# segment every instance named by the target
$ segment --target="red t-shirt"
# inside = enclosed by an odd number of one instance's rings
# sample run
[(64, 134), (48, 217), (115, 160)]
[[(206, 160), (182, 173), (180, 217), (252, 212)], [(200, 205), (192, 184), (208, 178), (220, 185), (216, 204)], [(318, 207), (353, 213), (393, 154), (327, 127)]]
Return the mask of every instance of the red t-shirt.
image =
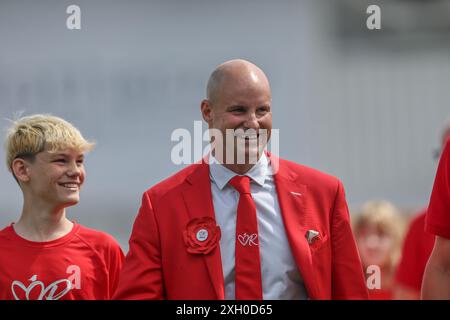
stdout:
[(426, 231), (441, 237), (450, 238), (450, 139), (448, 139), (440, 160), (436, 175), (428, 209), (426, 220)]
[(392, 300), (392, 290), (371, 289), (370, 289), (368, 290), (369, 294), (369, 300)]
[(432, 234), (425, 231), (425, 224), (426, 210), (424, 210), (413, 219), (410, 224), (409, 229), (405, 238), (403, 246), (401, 259), (397, 269), (395, 278), (396, 282), (404, 286), (416, 290), (420, 293), (424, 270), (434, 245), (435, 236)]
[(114, 238), (105, 233), (86, 228), (75, 223), (70, 233), (58, 239), (47, 242), (33, 242), (25, 239), (16, 234), (12, 225), (0, 231), (0, 300), (79, 300), (110, 299), (117, 287), (119, 274), (124, 258), (123, 252)]

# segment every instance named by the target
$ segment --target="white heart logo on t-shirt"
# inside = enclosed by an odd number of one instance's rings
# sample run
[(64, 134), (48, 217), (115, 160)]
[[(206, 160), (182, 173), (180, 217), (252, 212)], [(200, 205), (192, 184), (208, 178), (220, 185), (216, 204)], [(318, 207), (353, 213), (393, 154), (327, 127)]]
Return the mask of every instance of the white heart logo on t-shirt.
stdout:
[(72, 284), (70, 280), (66, 279), (62, 279), (54, 282), (46, 287), (43, 282), (37, 280), (37, 275), (33, 275), (29, 280), (32, 283), (27, 287), (21, 282), (17, 280), (13, 281), (11, 286), (11, 290), (15, 300), (21, 300), (19, 296), (16, 291), (17, 287), (18, 288), (22, 289), (25, 294), (25, 300), (30, 300), (30, 295), (34, 289), (39, 290), (39, 294), (36, 300), (58, 300), (68, 293), (72, 288)]

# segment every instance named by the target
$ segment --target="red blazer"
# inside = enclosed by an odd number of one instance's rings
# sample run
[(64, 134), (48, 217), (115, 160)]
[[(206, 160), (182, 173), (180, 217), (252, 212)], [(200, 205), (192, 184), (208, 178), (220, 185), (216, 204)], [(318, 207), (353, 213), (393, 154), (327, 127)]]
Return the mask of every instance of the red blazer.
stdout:
[[(142, 204), (135, 222), (129, 244), (130, 248), (124, 264), (114, 299), (224, 299), (224, 283), (219, 245), (208, 255), (187, 253), (183, 232), (191, 219), (208, 216), (214, 218), (214, 214), (208, 164), (203, 162), (188, 167), (146, 191), (143, 196)], [(307, 167), (268, 155), (274, 160), (279, 160), (279, 170), (274, 177), (281, 210), (290, 246), (310, 299), (368, 299), (368, 294), (362, 268), (350, 226), (349, 215), (342, 183), (336, 178)], [(308, 230), (320, 231), (321, 237), (310, 246), (305, 235)]]

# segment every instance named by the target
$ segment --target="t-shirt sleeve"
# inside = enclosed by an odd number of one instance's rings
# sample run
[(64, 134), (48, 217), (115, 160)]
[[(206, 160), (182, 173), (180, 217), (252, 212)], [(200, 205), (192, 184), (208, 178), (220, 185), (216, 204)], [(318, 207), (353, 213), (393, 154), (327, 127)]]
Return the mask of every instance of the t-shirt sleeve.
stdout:
[(109, 288), (109, 298), (112, 298), (118, 286), (119, 278), (122, 267), (124, 260), (124, 254), (119, 244), (113, 239), (110, 245), (108, 254)]
[(426, 219), (426, 231), (427, 231), (441, 237), (450, 238), (450, 139), (448, 139), (444, 150), (440, 160), (431, 196)]

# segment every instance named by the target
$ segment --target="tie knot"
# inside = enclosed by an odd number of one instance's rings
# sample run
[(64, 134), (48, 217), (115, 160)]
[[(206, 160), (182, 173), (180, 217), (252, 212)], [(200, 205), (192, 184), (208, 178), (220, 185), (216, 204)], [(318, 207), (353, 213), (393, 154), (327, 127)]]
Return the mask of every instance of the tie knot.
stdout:
[(236, 175), (229, 181), (229, 185), (230, 184), (241, 194), (250, 194), (250, 178), (247, 176), (242, 176)]

